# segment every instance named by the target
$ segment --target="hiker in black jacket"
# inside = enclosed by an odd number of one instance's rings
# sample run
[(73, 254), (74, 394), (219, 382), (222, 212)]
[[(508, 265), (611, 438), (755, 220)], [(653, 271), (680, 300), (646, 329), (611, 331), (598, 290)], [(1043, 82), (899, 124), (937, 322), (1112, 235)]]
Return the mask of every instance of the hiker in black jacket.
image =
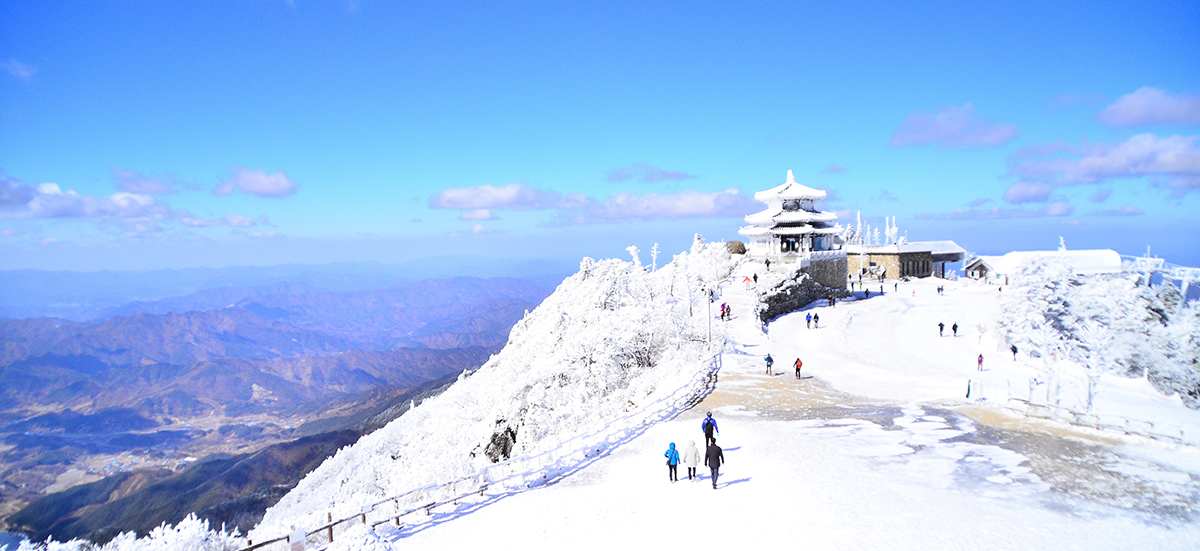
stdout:
[(705, 459), (705, 465), (710, 468), (713, 489), (717, 489), (717, 482), (719, 474), (719, 469), (724, 461), (722, 448), (716, 445), (715, 439), (713, 439), (711, 444), (707, 448)]

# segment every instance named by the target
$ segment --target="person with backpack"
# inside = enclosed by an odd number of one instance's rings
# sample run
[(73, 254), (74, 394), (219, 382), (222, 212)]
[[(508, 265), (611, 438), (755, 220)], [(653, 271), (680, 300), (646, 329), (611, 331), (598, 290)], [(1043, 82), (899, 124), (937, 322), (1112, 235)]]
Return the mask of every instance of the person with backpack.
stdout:
[(797, 358), (794, 364), (795, 374), (797, 379), (802, 379), (801, 372), (802, 365), (802, 361), (798, 358)]
[(680, 456), (673, 442), (671, 442), (668, 449), (664, 454), (667, 459), (666, 463), (669, 470), (669, 480), (673, 482), (677, 481), (677, 466), (680, 461)]
[(714, 434), (719, 435), (719, 431), (715, 420), (712, 416), (712, 412), (708, 412), (706, 417), (702, 423), (702, 430), (706, 438), (706, 446), (711, 446), (715, 441)]
[(769, 353), (765, 358), (766, 368), (766, 374), (773, 375), (772, 369), (773, 363), (773, 359)]
[(700, 455), (698, 449), (693, 440), (689, 440), (688, 444), (682, 455), (682, 462), (687, 465), (688, 479), (691, 480), (695, 477)]
[(957, 337), (957, 332), (958, 326), (956, 322), (952, 325), (952, 330), (954, 337)]
[(943, 337), (944, 335), (943, 333), (945, 325), (941, 322), (938, 323), (939, 331), (939, 337)]
[(814, 327), (819, 328), (819, 314), (814, 314), (813, 319)]
[(807, 314), (806, 315), (806, 322), (807, 328), (811, 329), (812, 315), (813, 314), (809, 313)]
[(1012, 352), (1014, 361), (1016, 361), (1017, 353), (1018, 353), (1018, 349), (1015, 344), (1012, 344), (1010, 348), (1011, 352)]
[(984, 359), (982, 354), (980, 354), (977, 359), (978, 365), (977, 369), (978, 371), (982, 371), (982, 367)]
[(768, 257), (765, 261), (766, 272), (767, 270), (769, 273), (770, 267), (770, 261)]
[(715, 439), (713, 439), (707, 448), (705, 459), (705, 465), (710, 468), (711, 474), (711, 478), (713, 489), (717, 489), (717, 482), (719, 475), (719, 469), (724, 461), (722, 448), (716, 445)]

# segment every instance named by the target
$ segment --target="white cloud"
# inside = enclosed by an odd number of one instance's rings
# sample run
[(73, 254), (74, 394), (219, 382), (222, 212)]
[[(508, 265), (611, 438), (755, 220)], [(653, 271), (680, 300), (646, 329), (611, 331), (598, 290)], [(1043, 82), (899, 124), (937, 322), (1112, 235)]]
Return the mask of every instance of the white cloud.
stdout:
[(1005, 201), (1011, 204), (1016, 204), (1032, 202), (1037, 202), (1039, 203), (1048, 201), (1053, 189), (1048, 185), (1040, 183), (1034, 183), (1022, 181), (1012, 185), (1005, 191), (1003, 197)]
[(122, 191), (143, 194), (171, 194), (177, 192), (172, 185), (160, 178), (146, 176), (137, 172), (119, 167), (110, 167), (110, 176), (115, 186)]
[(1133, 216), (1144, 215), (1146, 212), (1135, 206), (1130, 204), (1116, 209), (1096, 210), (1089, 214), (1101, 216)]
[(6, 61), (0, 62), (0, 68), (7, 72), (14, 77), (25, 82), (31, 82), (33, 76), (37, 71), (37, 69), (28, 65), (19, 62), (11, 59)]
[(1124, 178), (1148, 176), (1195, 178), (1200, 177), (1200, 148), (1196, 147), (1197, 136), (1175, 136), (1160, 138), (1152, 134), (1140, 134), (1116, 145), (1093, 144), (1073, 149), (1071, 158), (1060, 155), (1044, 160), (1023, 160), (1011, 167), (1007, 174), (1027, 180), (1040, 181), (1055, 185), (1064, 185), (1099, 182), (1113, 178)]
[(961, 107), (949, 106), (935, 113), (915, 113), (909, 116), (889, 141), (890, 147), (901, 147), (934, 144), (941, 148), (962, 148), (967, 149), (1002, 146), (1016, 138), (1020, 134), (1015, 126), (1008, 124), (995, 124), (979, 119), (972, 104), (968, 103)]
[(636, 178), (639, 183), (653, 183), (665, 181), (674, 181), (698, 178), (697, 176), (680, 171), (670, 171), (644, 163), (635, 163), (628, 167), (615, 167), (609, 170), (605, 179), (609, 182), (621, 182)]
[(887, 190), (883, 190), (871, 198), (875, 201), (890, 202), (896, 202), (900, 200)]
[(1107, 125), (1118, 127), (1157, 124), (1200, 125), (1200, 96), (1183, 93), (1172, 95), (1163, 90), (1150, 87), (1143, 87), (1122, 97), (1102, 110), (1099, 115), (1100, 121)]
[(483, 185), (464, 188), (449, 188), (429, 198), (429, 208), (465, 210), (458, 218), (465, 221), (496, 220), (493, 210), (556, 210), (554, 218), (549, 224), (553, 226), (600, 223), (611, 223), (638, 220), (685, 218), (740, 218), (748, 213), (761, 210), (762, 205), (736, 188), (713, 192), (689, 190), (676, 193), (652, 193), (646, 194), (624, 193), (613, 194), (602, 202), (581, 193), (564, 194), (556, 191), (538, 189), (523, 184), (512, 183), (502, 186)]
[(57, 183), (45, 183), (32, 187), (10, 181), (2, 181), (0, 188), (8, 188), (0, 194), (0, 219), (87, 218), (95, 221), (116, 220), (131, 224), (139, 223), (144, 224), (170, 219), (173, 215), (170, 208), (160, 203), (152, 196), (141, 194), (121, 192), (102, 197), (82, 195), (73, 190), (63, 191)]
[(488, 209), (474, 209), (476, 210), (467, 211), (460, 214), (459, 219), (465, 221), (497, 220), (498, 218)]
[(215, 220), (201, 220), (186, 210), (174, 210), (157, 200), (154, 196), (140, 193), (120, 192), (105, 196), (84, 195), (70, 189), (64, 190), (56, 183), (43, 183), (36, 186), (31, 186), (0, 176), (0, 219), (28, 220), (33, 219), (81, 219), (101, 225), (119, 224), (132, 234), (161, 231), (161, 223), (176, 222), (191, 227), (229, 226), (237, 228), (248, 227), (267, 222), (265, 217), (258, 220), (237, 214), (226, 215)]
[(1093, 203), (1097, 203), (1102, 202), (1106, 200), (1110, 197), (1112, 193), (1112, 189), (1102, 189), (1098, 190), (1090, 196), (1088, 200)]
[(246, 216), (234, 214), (227, 215), (213, 220), (204, 220), (195, 217), (183, 210), (183, 214), (178, 217), (180, 223), (190, 227), (205, 227), (226, 226), (236, 228), (251, 227), (257, 225), (259, 221)]
[(267, 174), (264, 170), (252, 169), (241, 167), (230, 167), (230, 177), (219, 184), (212, 192), (216, 195), (227, 195), (232, 193), (235, 188), (243, 192), (264, 197), (281, 197), (293, 194), (298, 188), (298, 184), (289, 178), (282, 172)]
[(552, 225), (566, 225), (660, 219), (742, 217), (747, 214), (761, 209), (762, 205), (750, 197), (743, 194), (735, 187), (718, 192), (706, 192), (691, 190), (666, 194), (642, 194), (620, 193), (612, 195), (602, 203), (591, 203), (586, 208), (574, 210), (560, 210)]
[(918, 219), (928, 219), (952, 221), (969, 220), (988, 220), (1057, 217), (1065, 217), (1074, 212), (1074, 207), (1064, 202), (1056, 202), (1036, 209), (997, 207), (982, 209), (977, 208), (957, 209), (949, 213), (933, 214), (924, 214), (918, 215)]
[(429, 208), (442, 209), (497, 209), (520, 210), (563, 209), (581, 208), (588, 199), (585, 195), (576, 193), (570, 194), (563, 194), (556, 191), (538, 189), (524, 184), (510, 183), (502, 186), (484, 185), (460, 188), (448, 188), (431, 197), (428, 201)]

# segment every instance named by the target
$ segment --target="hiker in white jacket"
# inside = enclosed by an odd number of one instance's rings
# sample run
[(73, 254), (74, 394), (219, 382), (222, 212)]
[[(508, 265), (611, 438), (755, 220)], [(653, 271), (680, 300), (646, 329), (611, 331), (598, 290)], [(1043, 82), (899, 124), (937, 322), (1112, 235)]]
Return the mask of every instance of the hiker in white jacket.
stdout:
[(687, 446), (684, 451), (681, 459), (683, 463), (687, 465), (688, 471), (688, 476), (689, 480), (694, 478), (699, 460), (700, 455), (694, 441), (689, 440)]

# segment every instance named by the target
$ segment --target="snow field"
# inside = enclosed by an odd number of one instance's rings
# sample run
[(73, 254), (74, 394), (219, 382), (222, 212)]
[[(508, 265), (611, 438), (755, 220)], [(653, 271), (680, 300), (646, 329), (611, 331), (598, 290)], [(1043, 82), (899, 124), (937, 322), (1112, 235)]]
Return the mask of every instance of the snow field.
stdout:
[[(735, 318), (723, 324), (735, 346), (725, 356), (717, 390), (680, 418), (654, 426), (616, 451), (555, 485), (511, 497), (457, 518), (453, 523), (411, 533), (380, 531), (336, 549), (458, 548), (476, 546), (521, 550), (565, 543), (581, 548), (646, 547), (663, 545), (746, 546), (770, 545), (822, 549), (864, 548), (869, 549), (1124, 549), (1135, 548), (1190, 549), (1200, 532), (1191, 521), (1146, 512), (1172, 496), (1148, 505), (1119, 492), (1176, 492), (1188, 508), (1197, 489), (1194, 473), (1200, 473), (1196, 449), (1156, 444), (1119, 448), (1097, 467), (1132, 478), (1133, 490), (1119, 488), (1105, 500), (1090, 500), (1053, 487), (1031, 469), (1031, 457), (989, 442), (975, 423), (951, 410), (919, 405), (988, 407), (988, 401), (965, 400), (966, 379), (981, 377), (983, 390), (1037, 371), (1019, 361), (977, 372), (974, 361), (981, 348), (1002, 346), (977, 327), (998, 313), (994, 288), (957, 287), (938, 297), (933, 282), (915, 281), (902, 293), (820, 309), (823, 329), (805, 329), (802, 311), (775, 320), (766, 334), (751, 316), (753, 296), (739, 280), (756, 267), (746, 264), (717, 300), (730, 302)], [(667, 482), (662, 456), (669, 442), (703, 441), (698, 423), (707, 409), (714, 409), (723, 431), (717, 440), (727, 451), (719, 490), (713, 491), (706, 480)], [(1070, 478), (1075, 465), (1050, 453), (1035, 460), (1052, 476)], [(936, 320), (952, 315), (960, 326), (960, 338), (936, 336)], [(798, 354), (804, 361), (805, 380), (793, 378), (791, 363)], [(769, 350), (776, 359), (775, 377), (767, 376), (762, 358)], [(841, 332), (824, 328), (829, 322), (843, 323)], [(907, 324), (885, 319), (901, 312)], [(935, 345), (942, 356), (926, 360)], [(1028, 428), (1024, 419), (1014, 418), (1015, 426)]]
[[(1088, 409), (1088, 376), (1095, 378), (1090, 419), (1104, 425), (1128, 427), (1136, 433), (1181, 437), (1192, 443), (1200, 443), (1200, 412), (1184, 407), (1178, 396), (1166, 396), (1144, 379), (1090, 371), (1062, 356), (1030, 357), (1031, 335), (1007, 331), (997, 322), (1017, 313), (1002, 293), (1016, 294), (1017, 289), (977, 283), (969, 280), (950, 281), (930, 278), (899, 283), (899, 290), (894, 292), (892, 280), (884, 284), (885, 294), (872, 293), (871, 298), (843, 301), (832, 307), (820, 305), (773, 320), (764, 335), (754, 324), (732, 324), (729, 337), (758, 362), (769, 352), (776, 359), (776, 371), (783, 367), (789, 375), (796, 356), (804, 360), (804, 371), (839, 390), (860, 397), (881, 401), (964, 404), (969, 382), (972, 400), (1025, 408), (1011, 397), (1085, 413)], [(735, 284), (723, 299), (749, 308), (754, 299), (751, 289)], [(805, 313), (820, 314), (820, 329), (806, 328)], [(763, 271), (761, 264), (747, 263), (740, 268), (739, 276)], [(1008, 346), (1016, 340), (1019, 350), (1015, 362)], [(977, 357), (984, 355), (984, 371), (977, 371)], [(937, 323), (945, 323), (944, 336), (939, 337)], [(958, 337), (954, 337), (950, 326), (959, 324)], [(938, 285), (946, 286), (943, 296), (935, 292)]]
[[(1169, 528), (1111, 515), (1081, 516), (1046, 510), (1032, 495), (1044, 488), (1016, 463), (1024, 459), (996, 447), (968, 445), (918, 452), (912, 447), (946, 439), (954, 431), (942, 422), (909, 416), (903, 430), (885, 430), (864, 422), (787, 422), (747, 415), (730, 415), (718, 409), (726, 458), (718, 490), (713, 491), (702, 465), (700, 480), (686, 480), (668, 482), (661, 457), (669, 442), (685, 445), (688, 438), (702, 443), (698, 414), (659, 424), (608, 457), (553, 486), (520, 494), (457, 518), (451, 523), (402, 537), (385, 529), (337, 544), (329, 549), (457, 549), (481, 546), (498, 549), (531, 549), (563, 544), (583, 549), (701, 545), (721, 548), (794, 547), (809, 549), (1063, 549), (1127, 549), (1137, 547), (1189, 550), (1198, 533), (1193, 527)], [(998, 481), (980, 483), (995, 490), (964, 491), (954, 480), (962, 464), (987, 464)]]

